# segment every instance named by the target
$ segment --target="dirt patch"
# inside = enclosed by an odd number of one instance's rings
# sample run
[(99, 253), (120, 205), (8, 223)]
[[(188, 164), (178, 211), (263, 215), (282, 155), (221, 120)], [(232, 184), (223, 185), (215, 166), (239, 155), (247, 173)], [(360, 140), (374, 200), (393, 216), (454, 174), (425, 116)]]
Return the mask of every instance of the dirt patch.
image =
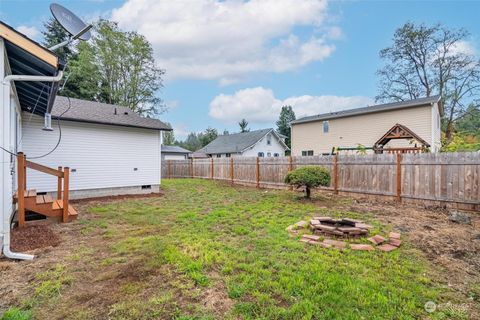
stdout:
[(125, 195), (109, 196), (95, 197), (80, 199), (72, 200), (69, 202), (79, 204), (83, 203), (96, 202), (96, 201), (101, 202), (106, 202), (122, 200), (129, 199), (153, 198), (156, 198), (164, 196), (164, 192), (157, 192), (159, 193), (139, 194), (129, 194)]
[(232, 299), (228, 296), (227, 289), (224, 283), (217, 274), (213, 273), (209, 273), (209, 277), (214, 284), (210, 287), (203, 291), (203, 296), (202, 294), (201, 300), (205, 308), (209, 310), (220, 318), (229, 312), (233, 307), (235, 303)]
[(33, 225), (20, 228), (16, 228), (12, 230), (11, 235), (11, 245), (12, 251), (23, 252), (41, 248), (52, 247), (58, 246), (60, 242), (60, 237), (47, 225)]

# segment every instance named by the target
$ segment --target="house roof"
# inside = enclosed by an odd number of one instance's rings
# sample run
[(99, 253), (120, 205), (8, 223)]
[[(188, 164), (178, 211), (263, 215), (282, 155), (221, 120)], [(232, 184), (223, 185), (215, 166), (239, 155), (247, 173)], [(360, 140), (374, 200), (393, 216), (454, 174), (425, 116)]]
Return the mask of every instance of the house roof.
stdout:
[(422, 106), (440, 102), (441, 97), (438, 95), (435, 96), (415, 99), (411, 100), (377, 105), (371, 106), (328, 113), (305, 117), (295, 120), (291, 122), (292, 125), (297, 124), (316, 121), (321, 121), (339, 118), (348, 117), (366, 114), (381, 112), (400, 109)]
[[(226, 135), (221, 135), (211, 142), (206, 146), (197, 151), (202, 152), (207, 154), (230, 153), (239, 153), (252, 146), (269, 133), (272, 132), (278, 137), (278, 134), (271, 128), (267, 128), (269, 129), (264, 129), (241, 133), (230, 134)], [(282, 139), (279, 139), (280, 143), (284, 144)]]
[[(57, 96), (52, 111), (52, 117), (56, 118), (60, 116), (64, 120), (92, 123), (151, 129), (168, 131), (172, 130), (168, 125), (157, 119), (143, 117), (126, 107), (115, 105), (60, 96)], [(70, 99), (71, 105), (70, 109), (64, 114), (63, 114), (69, 107), (69, 103), (68, 99)]]
[(192, 152), (179, 146), (169, 145), (162, 145), (161, 148), (161, 152), (169, 153), (173, 153), (188, 154)]
[[(0, 23), (0, 36), (4, 41), (8, 65), (12, 75), (55, 76), (64, 68), (64, 64), (55, 53), (42, 46), (1, 21)], [(58, 82), (20, 81), (15, 81), (13, 87), (16, 92), (22, 110), (39, 115), (50, 112), (53, 105), (58, 87)]]

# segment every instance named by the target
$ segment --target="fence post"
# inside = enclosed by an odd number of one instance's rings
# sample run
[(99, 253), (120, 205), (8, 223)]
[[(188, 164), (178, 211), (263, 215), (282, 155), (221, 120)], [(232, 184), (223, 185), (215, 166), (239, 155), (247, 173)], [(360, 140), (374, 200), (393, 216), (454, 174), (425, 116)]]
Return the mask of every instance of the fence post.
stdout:
[(231, 182), (233, 185), (234, 181), (234, 161), (232, 156), (230, 159), (230, 176)]
[(171, 177), (171, 161), (173, 160), (167, 160), (167, 164), (169, 165), (167, 167), (168, 171), (168, 175), (167, 173), (169, 180)]
[(401, 185), (402, 181), (401, 170), (401, 160), (402, 158), (401, 153), (397, 153), (396, 156), (396, 200), (399, 202), (401, 202)]
[(25, 163), (25, 157), (21, 151), (17, 155), (17, 174), (18, 180), (17, 182), (18, 186), (17, 190), (18, 208), (18, 223), (19, 227), (23, 227), (25, 224), (25, 197), (24, 199), (26, 186), (25, 183), (26, 170)]
[(211, 160), (210, 177), (212, 181), (214, 178), (214, 160), (212, 155)]
[(190, 159), (190, 173), (192, 179), (194, 176), (194, 165), (193, 163), (194, 159), (192, 159), (194, 158)]
[[(293, 170), (293, 158), (290, 154), (289, 157), (289, 163), (288, 172), (294, 171)], [(293, 190), (294, 189), (292, 184), (290, 187), (289, 185), (289, 190)]]
[(333, 176), (334, 182), (334, 193), (337, 194), (338, 194), (338, 156), (336, 153), (333, 158), (333, 172), (334, 178)]
[(256, 159), (256, 187), (259, 188), (260, 188), (260, 161), (258, 156)]

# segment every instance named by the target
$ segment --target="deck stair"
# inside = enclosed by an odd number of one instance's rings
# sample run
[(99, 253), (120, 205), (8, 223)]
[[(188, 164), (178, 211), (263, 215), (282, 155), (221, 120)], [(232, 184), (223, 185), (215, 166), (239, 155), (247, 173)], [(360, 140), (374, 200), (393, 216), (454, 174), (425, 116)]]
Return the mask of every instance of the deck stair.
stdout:
[[(40, 214), (50, 218), (54, 218), (56, 217), (63, 218), (63, 201), (58, 199), (54, 200), (51, 195), (37, 195), (36, 190), (26, 190), (24, 194), (25, 204), (25, 210)], [(68, 209), (67, 221), (65, 222), (70, 222), (76, 219), (78, 215), (77, 211), (69, 204)], [(16, 193), (14, 197), (14, 202), (18, 202), (18, 193)]]
[[(21, 228), (25, 225), (25, 211), (29, 211), (43, 215), (49, 218), (59, 218), (63, 222), (69, 222), (77, 218), (78, 214), (74, 208), (69, 203), (69, 167), (54, 169), (26, 160), (25, 156), (22, 152), (17, 155), (18, 173), (18, 189), (14, 196), (13, 201), (18, 204), (18, 223)], [(28, 168), (52, 175), (57, 176), (58, 180), (57, 187), (57, 200), (50, 195), (46, 194), (37, 194), (36, 190), (26, 190), (27, 181), (26, 177), (27, 169)]]

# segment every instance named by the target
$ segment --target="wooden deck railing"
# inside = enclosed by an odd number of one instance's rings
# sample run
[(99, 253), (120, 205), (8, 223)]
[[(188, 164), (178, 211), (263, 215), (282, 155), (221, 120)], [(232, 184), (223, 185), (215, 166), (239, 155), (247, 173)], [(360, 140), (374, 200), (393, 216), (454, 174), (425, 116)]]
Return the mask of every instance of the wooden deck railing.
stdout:
[(69, 167), (62, 168), (61, 166), (55, 169), (30, 161), (26, 160), (26, 156), (20, 151), (17, 155), (17, 164), (18, 186), (17, 190), (18, 206), (18, 212), (19, 226), (21, 227), (25, 225), (25, 193), (27, 189), (27, 168), (28, 168), (47, 174), (55, 176), (58, 178), (57, 185), (57, 200), (62, 200), (63, 207), (62, 218), (63, 223), (68, 221), (69, 193)]

